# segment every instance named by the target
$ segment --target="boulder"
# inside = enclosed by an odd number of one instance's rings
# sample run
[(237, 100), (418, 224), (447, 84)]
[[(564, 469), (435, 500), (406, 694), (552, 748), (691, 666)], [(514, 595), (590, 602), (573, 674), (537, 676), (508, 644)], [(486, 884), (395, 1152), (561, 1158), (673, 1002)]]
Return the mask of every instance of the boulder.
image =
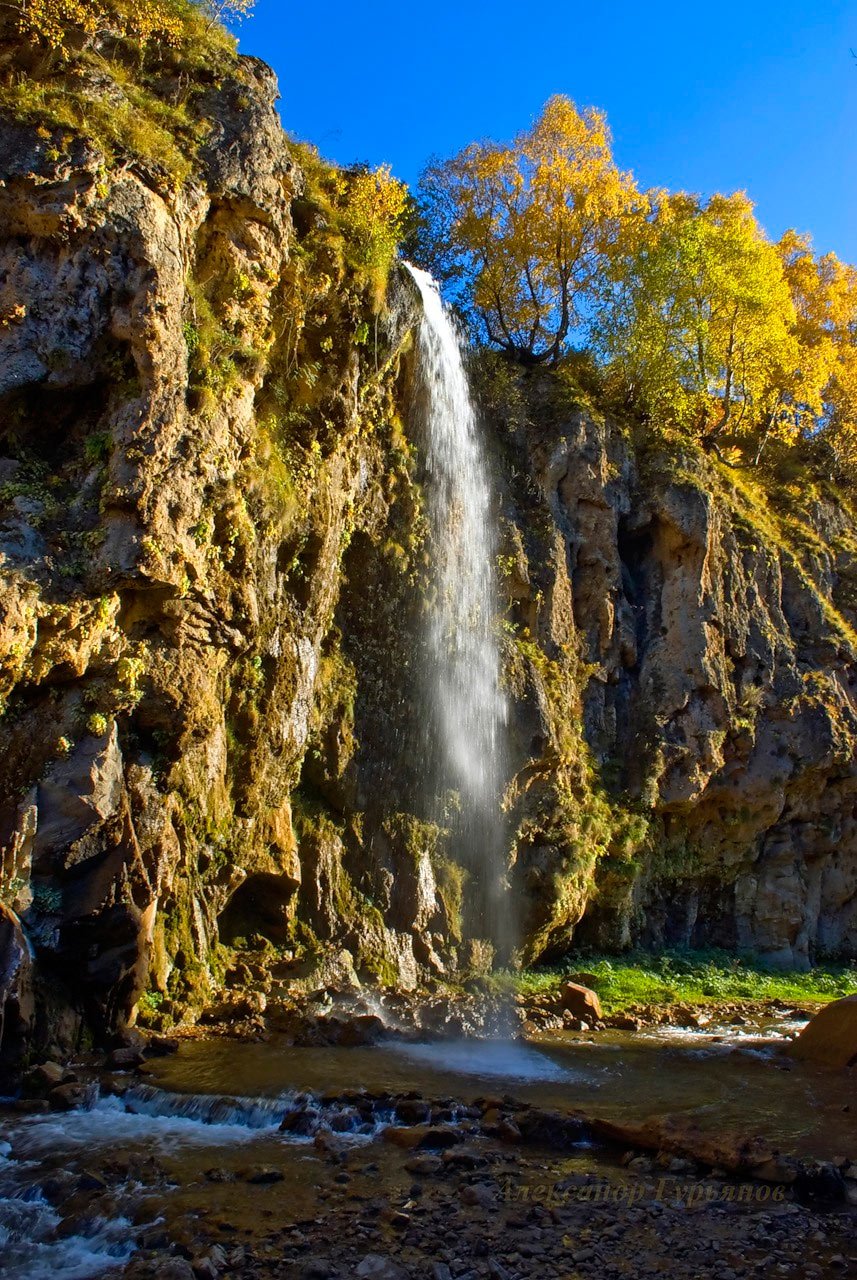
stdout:
[(857, 994), (836, 1001), (823, 1008), (815, 1015), (788, 1049), (789, 1054), (799, 1060), (838, 1070), (842, 1070), (857, 1064)]
[(557, 996), (555, 1006), (556, 1008), (590, 1024), (601, 1019), (603, 1015), (599, 998), (596, 992), (589, 988), (573, 982), (567, 982), (561, 988)]
[(74, 1082), (67, 1082), (51, 1090), (48, 1099), (52, 1110), (65, 1112), (82, 1108), (87, 1104), (92, 1093), (85, 1085)]
[(731, 1132), (727, 1130), (704, 1131), (689, 1117), (681, 1115), (665, 1115), (642, 1121), (617, 1121), (594, 1117), (589, 1122), (590, 1131), (597, 1138), (639, 1150), (677, 1157), (734, 1174), (746, 1174), (766, 1180), (777, 1180), (772, 1176), (778, 1167), (778, 1155), (766, 1140), (756, 1135)]
[(52, 1061), (46, 1061), (34, 1066), (27, 1074), (25, 1082), (27, 1086), (35, 1092), (48, 1091), (67, 1081), (65, 1069), (60, 1063)]

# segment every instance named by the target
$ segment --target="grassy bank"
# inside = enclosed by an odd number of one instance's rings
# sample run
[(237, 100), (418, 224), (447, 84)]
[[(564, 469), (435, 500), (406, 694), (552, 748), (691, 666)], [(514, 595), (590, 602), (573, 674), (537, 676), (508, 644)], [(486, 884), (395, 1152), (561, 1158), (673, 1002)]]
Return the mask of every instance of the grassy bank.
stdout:
[(821, 965), (806, 973), (768, 969), (760, 961), (714, 950), (702, 952), (671, 951), (656, 955), (638, 951), (618, 957), (583, 955), (569, 957), (562, 965), (553, 968), (526, 970), (519, 977), (519, 990), (526, 995), (548, 994), (552, 989), (576, 975), (589, 975), (606, 1011), (615, 1012), (637, 1005), (678, 1003), (703, 1006), (729, 1002), (779, 1000), (789, 1003), (826, 1002), (857, 993), (857, 966)]

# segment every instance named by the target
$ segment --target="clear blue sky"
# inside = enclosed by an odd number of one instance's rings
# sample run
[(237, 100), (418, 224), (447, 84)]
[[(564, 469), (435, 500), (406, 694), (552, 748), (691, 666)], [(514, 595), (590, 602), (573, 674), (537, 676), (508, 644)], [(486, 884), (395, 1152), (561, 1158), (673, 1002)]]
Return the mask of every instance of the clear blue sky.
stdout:
[(412, 184), (431, 155), (444, 157), (477, 137), (508, 138), (529, 122), (552, 93), (565, 92), (578, 103), (607, 110), (619, 165), (632, 169), (641, 185), (700, 191), (746, 189), (757, 202), (760, 219), (774, 237), (791, 224), (814, 235), (816, 245), (857, 264), (857, 65), (849, 51), (857, 46), (857, 0), (720, 0), (714, 3), (569, 0), (545, 4), (439, 0), (435, 3), (257, 0), (256, 14), (240, 28), (241, 50), (263, 57), (279, 73), (284, 126), (337, 162), (389, 162), (397, 175)]

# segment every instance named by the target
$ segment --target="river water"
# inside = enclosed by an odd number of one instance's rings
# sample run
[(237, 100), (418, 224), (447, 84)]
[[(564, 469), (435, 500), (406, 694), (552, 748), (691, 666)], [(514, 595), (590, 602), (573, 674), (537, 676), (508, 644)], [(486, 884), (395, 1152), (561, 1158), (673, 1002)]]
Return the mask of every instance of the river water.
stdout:
[[(428, 1098), (466, 1105), (476, 1097), (511, 1095), (524, 1102), (618, 1120), (632, 1120), (667, 1114), (690, 1116), (704, 1129), (762, 1136), (791, 1154), (826, 1157), (857, 1155), (857, 1125), (842, 1078), (791, 1063), (782, 1053), (783, 1026), (759, 1034), (664, 1032), (553, 1037), (533, 1042), (447, 1041), (384, 1044), (365, 1048), (296, 1048), (274, 1038), (263, 1043), (187, 1040), (175, 1056), (147, 1063), (144, 1078), (128, 1074), (125, 1097), (96, 1095), (90, 1108), (60, 1115), (8, 1116), (0, 1127), (0, 1275), (11, 1280), (75, 1280), (118, 1275), (136, 1247), (163, 1219), (164, 1211), (198, 1214), (199, 1186), (207, 1187), (208, 1210), (251, 1223), (258, 1207), (257, 1187), (232, 1179), (248, 1167), (276, 1166), (289, 1185), (289, 1202), (297, 1213), (318, 1213), (320, 1155), (311, 1132), (279, 1133), (282, 1117), (306, 1105), (305, 1091), (313, 1091), (321, 1129), (364, 1151), (382, 1177), (390, 1149), (379, 1138), (380, 1130), (394, 1118), (382, 1113), (361, 1127), (346, 1121), (347, 1106), (318, 1097), (360, 1087), (394, 1095), (413, 1090)], [(81, 1192), (79, 1213), (67, 1195), (69, 1178)], [(616, 1160), (607, 1153), (581, 1149), (580, 1158)], [(91, 1191), (103, 1179), (106, 1184), (93, 1209)]]

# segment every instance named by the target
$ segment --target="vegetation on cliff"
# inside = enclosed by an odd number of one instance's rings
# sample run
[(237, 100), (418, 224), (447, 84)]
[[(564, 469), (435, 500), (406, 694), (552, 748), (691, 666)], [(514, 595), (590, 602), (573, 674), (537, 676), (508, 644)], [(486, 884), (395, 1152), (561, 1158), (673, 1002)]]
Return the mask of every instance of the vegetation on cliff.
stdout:
[(106, 169), (122, 163), (141, 164), (153, 180), (174, 191), (198, 168), (200, 150), (210, 136), (209, 96), (228, 76), (246, 82), (233, 38), (203, 5), (189, 0), (151, 0), (138, 4), (123, 0), (20, 0), (0, 10), (0, 108), (6, 115), (35, 126), (48, 151), (58, 159), (66, 158), (73, 143), (82, 138), (102, 154)]
[(774, 244), (759, 225), (750, 199), (742, 192), (705, 199), (687, 193), (643, 192), (613, 162), (607, 121), (600, 111), (580, 111), (565, 97), (554, 97), (533, 125), (508, 144), (479, 143), (428, 169), (421, 182), (422, 249), (472, 323), (474, 335), (524, 363), (560, 362), (573, 341), (593, 353), (614, 402), (665, 439), (695, 438), (732, 461), (757, 462), (772, 439), (790, 448), (801, 465), (840, 477), (853, 477), (857, 458), (857, 271), (831, 254), (814, 255), (809, 238), (790, 230)]

